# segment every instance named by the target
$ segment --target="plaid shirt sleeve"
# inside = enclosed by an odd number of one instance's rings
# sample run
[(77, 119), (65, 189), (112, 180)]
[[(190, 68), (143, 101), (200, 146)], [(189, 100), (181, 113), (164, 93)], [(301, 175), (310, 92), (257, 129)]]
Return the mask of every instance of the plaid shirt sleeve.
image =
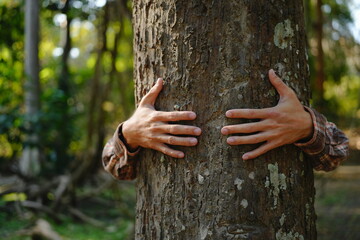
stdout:
[(139, 152), (139, 148), (134, 152), (130, 152), (127, 148), (121, 137), (122, 124), (120, 124), (115, 132), (113, 136), (106, 144), (103, 150), (102, 157), (102, 162), (105, 169), (108, 172), (117, 179), (122, 180), (131, 180), (136, 178), (136, 168), (137, 160), (135, 156)]
[(336, 127), (335, 123), (328, 122), (326, 118), (315, 110), (307, 107), (304, 107), (311, 115), (313, 121), (314, 129), (314, 133), (312, 138), (308, 142), (302, 143), (295, 143), (295, 145), (299, 147), (307, 154), (312, 158), (313, 162), (313, 166), (315, 170), (319, 170), (328, 171), (334, 170), (338, 165), (348, 157), (349, 153), (349, 143), (348, 139), (342, 131)]

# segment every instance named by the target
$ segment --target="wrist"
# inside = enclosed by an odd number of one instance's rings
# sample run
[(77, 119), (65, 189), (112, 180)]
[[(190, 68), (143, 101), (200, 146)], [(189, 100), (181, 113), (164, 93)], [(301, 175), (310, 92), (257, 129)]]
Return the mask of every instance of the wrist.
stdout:
[(131, 128), (129, 125), (128, 121), (125, 121), (122, 126), (119, 130), (119, 137), (130, 151), (136, 150), (136, 149), (140, 146), (133, 141), (132, 142), (131, 133)]
[(314, 132), (313, 120), (311, 114), (304, 108), (304, 123), (305, 129), (304, 127), (303, 135), (298, 142), (307, 142), (311, 140), (313, 136)]

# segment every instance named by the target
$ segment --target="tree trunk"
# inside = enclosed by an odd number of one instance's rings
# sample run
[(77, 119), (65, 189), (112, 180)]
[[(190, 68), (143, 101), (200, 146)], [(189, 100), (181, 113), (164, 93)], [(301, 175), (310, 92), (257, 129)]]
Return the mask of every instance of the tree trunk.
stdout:
[(36, 176), (40, 171), (40, 160), (39, 137), (37, 131), (35, 130), (38, 121), (40, 110), (40, 94), (39, 71), (39, 59), (38, 55), (39, 33), (39, 5), (38, 0), (27, 0), (25, 4), (25, 78), (26, 78), (24, 86), (25, 100), (25, 127), (27, 131), (22, 156), (19, 163), (19, 167), (22, 174), (26, 176)]
[(316, 3), (316, 22), (315, 26), (316, 38), (316, 61), (315, 65), (316, 71), (316, 76), (315, 83), (317, 95), (317, 104), (321, 111), (323, 111), (325, 106), (324, 105), (323, 100), (324, 102), (324, 83), (326, 78), (325, 75), (325, 64), (323, 47), (322, 43), (323, 39), (323, 23), (324, 25), (322, 7), (323, 5), (322, 0), (317, 0)]
[(55, 152), (56, 152), (56, 159), (57, 157), (55, 168), (56, 166), (57, 171), (62, 172), (67, 169), (70, 161), (67, 149), (68, 149), (71, 141), (71, 131), (70, 127), (71, 123), (71, 117), (69, 113), (70, 111), (68, 101), (71, 95), (70, 88), (70, 78), (69, 63), (68, 63), (72, 47), (71, 28), (72, 17), (69, 13), (70, 9), (69, 5), (70, 1), (66, 1), (65, 5), (62, 9), (62, 13), (66, 15), (66, 24), (65, 29), (62, 29), (64, 36), (63, 49), (63, 53), (61, 58), (60, 67), (60, 72), (58, 82), (58, 89), (62, 91), (63, 96), (56, 104), (59, 111), (61, 111), (61, 117), (62, 129), (57, 132)]
[(138, 170), (137, 191), (136, 239), (269, 239), (316, 239), (313, 175), (311, 164), (304, 154), (293, 145), (278, 148), (256, 159), (244, 162), (241, 157), (243, 153), (257, 147), (253, 145), (232, 147), (226, 144), (226, 138), (220, 134), (221, 126), (243, 122), (227, 119), (225, 115), (226, 110), (234, 108), (262, 108), (277, 105), (278, 97), (267, 76), (268, 69), (274, 68), (290, 87), (294, 89), (303, 103), (307, 104), (309, 96), (308, 69), (306, 58), (303, 7), (301, 0), (278, 1), (201, 1), (133, 0), (136, 96), (138, 102), (160, 76), (165, 78), (164, 88), (157, 101), (157, 109), (165, 111), (190, 110), (197, 112), (197, 120), (185, 124), (200, 126), (203, 132), (196, 147), (178, 148), (185, 152), (185, 159), (175, 159), (151, 150), (143, 150)]

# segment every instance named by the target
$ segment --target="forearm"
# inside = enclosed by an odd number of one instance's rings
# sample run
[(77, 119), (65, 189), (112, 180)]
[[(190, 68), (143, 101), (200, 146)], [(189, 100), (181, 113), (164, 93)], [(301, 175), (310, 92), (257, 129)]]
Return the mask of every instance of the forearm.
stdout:
[(119, 133), (121, 133), (122, 125), (121, 123), (116, 130), (112, 138), (108, 141), (103, 150), (102, 159), (104, 169), (108, 172), (114, 177), (120, 180), (131, 180), (136, 178), (136, 168), (137, 160), (136, 158), (138, 151), (132, 152), (129, 151), (124, 143), (119, 137)]
[(342, 162), (347, 158), (349, 154), (349, 150), (348, 139), (342, 131), (336, 127), (336, 125), (332, 123), (327, 121), (323, 115), (312, 109), (306, 108), (311, 115), (313, 120), (314, 128), (314, 133), (312, 138), (308, 142), (304, 143), (297, 143), (295, 144), (303, 150), (307, 154), (312, 158), (313, 162), (314, 169), (317, 170), (329, 171), (333, 170)]

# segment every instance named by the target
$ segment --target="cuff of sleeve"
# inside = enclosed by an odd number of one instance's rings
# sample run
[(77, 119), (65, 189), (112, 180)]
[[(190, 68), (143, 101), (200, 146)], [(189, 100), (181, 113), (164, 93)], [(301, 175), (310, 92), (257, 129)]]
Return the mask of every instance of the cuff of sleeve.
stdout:
[(326, 120), (324, 116), (318, 113), (314, 110), (308, 107), (304, 106), (305, 110), (310, 113), (313, 123), (314, 132), (312, 137), (309, 141), (302, 143), (304, 142), (299, 142), (295, 143), (295, 146), (299, 146), (302, 150), (311, 155), (316, 154), (322, 151), (325, 145), (325, 128)]
[(304, 109), (308, 112), (310, 113), (312, 119), (313, 127), (314, 130), (313, 135), (310, 140), (309, 140), (305, 142), (296, 142), (295, 145), (301, 147), (311, 145), (316, 141), (316, 138), (318, 134), (317, 128), (315, 127), (317, 124), (316, 118), (314, 112), (309, 108), (305, 106), (304, 105)]
[(121, 123), (117, 128), (114, 135), (116, 135), (112, 138), (117, 140), (115, 140), (115, 154), (118, 155), (118, 148), (120, 152), (121, 150), (120, 148), (122, 147), (124, 154), (127, 159), (128, 156), (132, 157), (136, 155), (137, 155), (140, 150), (139, 146), (138, 148), (134, 150), (130, 150), (130, 149), (127, 145), (125, 140), (122, 134), (122, 129), (123, 123)]

